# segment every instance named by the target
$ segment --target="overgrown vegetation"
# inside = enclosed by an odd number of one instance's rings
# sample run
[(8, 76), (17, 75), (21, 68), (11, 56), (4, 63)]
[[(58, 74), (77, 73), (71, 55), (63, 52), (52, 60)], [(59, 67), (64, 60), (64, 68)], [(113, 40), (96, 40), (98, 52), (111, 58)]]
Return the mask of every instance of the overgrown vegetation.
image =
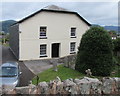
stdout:
[[(118, 39), (113, 40), (114, 47), (114, 51), (113, 49), (115, 55), (119, 55), (120, 54), (120, 38), (116, 38)], [(120, 57), (120, 56), (119, 56), (119, 57)]]
[(94, 76), (109, 76), (114, 67), (113, 58), (113, 52), (112, 54), (113, 47), (112, 40), (110, 36), (106, 30), (105, 30), (101, 27), (90, 27), (92, 28), (88, 30), (82, 37), (80, 45), (78, 49), (78, 51), (76, 63), (75, 69), (82, 73), (85, 73), (85, 70), (90, 69), (91, 69), (92, 72)]
[[(75, 70), (68, 68), (64, 67), (63, 65), (59, 65), (58, 67), (58, 71), (57, 72), (53, 71), (53, 68), (51, 68), (47, 70), (46, 70), (43, 72), (39, 74), (38, 75), (40, 79), (39, 78), (39, 82), (45, 81), (48, 82), (51, 80), (53, 80), (58, 76), (63, 80), (70, 78), (77, 78), (82, 77), (85, 75), (83, 74), (82, 74), (79, 72)], [(34, 85), (35, 83), (36, 85), (37, 81), (36, 76), (35, 79), (34, 77), (32, 81)]]
[(6, 34), (2, 32), (0, 32), (0, 34), (2, 37), (0, 39), (0, 43), (6, 46), (7, 45), (8, 47), (9, 43), (9, 34), (8, 33)]
[[(110, 77), (120, 77), (120, 65), (119, 65), (115, 65), (114, 69), (113, 67), (113, 73), (112, 71)], [(120, 58), (116, 57), (116, 58), (119, 63), (120, 64)]]
[(120, 77), (120, 38), (116, 38), (118, 39), (113, 40), (114, 50), (113, 48), (114, 57), (114, 61), (116, 65), (114, 71), (112, 71), (116, 74), (111, 74), (112, 77)]

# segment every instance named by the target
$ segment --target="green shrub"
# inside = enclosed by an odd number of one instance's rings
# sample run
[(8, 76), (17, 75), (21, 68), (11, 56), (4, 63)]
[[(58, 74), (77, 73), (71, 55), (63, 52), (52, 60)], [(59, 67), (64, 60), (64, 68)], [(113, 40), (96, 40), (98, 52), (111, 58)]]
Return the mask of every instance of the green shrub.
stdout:
[(83, 73), (85, 73), (85, 70), (90, 69), (91, 69), (93, 75), (100, 76), (106, 76), (110, 75), (111, 72), (113, 67), (114, 67), (113, 59), (113, 55), (112, 53), (113, 47), (112, 40), (110, 36), (107, 31), (106, 31), (101, 27), (91, 27), (82, 37), (80, 45), (78, 49), (77, 57), (76, 62), (75, 69)]
[(120, 52), (120, 38), (115, 39), (117, 40), (113, 40), (114, 48), (114, 52)]

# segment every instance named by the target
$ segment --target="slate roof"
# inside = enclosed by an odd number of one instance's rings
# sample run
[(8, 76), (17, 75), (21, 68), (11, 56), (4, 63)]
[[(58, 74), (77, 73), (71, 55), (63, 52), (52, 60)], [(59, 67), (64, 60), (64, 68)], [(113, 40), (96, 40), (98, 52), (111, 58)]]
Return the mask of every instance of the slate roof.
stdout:
[[(89, 23), (82, 17), (76, 12), (70, 11), (66, 9), (59, 7), (55, 5), (50, 5), (46, 7), (45, 7), (38, 11), (28, 16), (17, 22), (17, 23), (21, 23), (26, 20), (34, 16), (39, 13), (44, 11), (49, 12), (63, 13), (74, 14), (76, 15), (81, 19), (89, 26), (91, 26), (91, 24)], [(15, 24), (16, 24), (16, 23), (15, 22)], [(13, 25), (14, 25), (14, 24), (13, 23)]]
[(60, 7), (59, 7), (55, 5), (50, 5), (45, 7), (42, 9), (52, 10), (65, 11), (67, 11), (67, 9)]

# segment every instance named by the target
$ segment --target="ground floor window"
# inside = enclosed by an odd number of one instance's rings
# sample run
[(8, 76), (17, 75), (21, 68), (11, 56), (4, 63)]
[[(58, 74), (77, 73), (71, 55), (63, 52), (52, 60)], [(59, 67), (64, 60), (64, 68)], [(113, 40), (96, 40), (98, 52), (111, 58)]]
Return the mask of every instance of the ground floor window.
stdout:
[(75, 42), (71, 42), (70, 45), (70, 54), (75, 53), (75, 47), (76, 43)]
[(46, 56), (47, 45), (45, 44), (41, 45), (40, 46), (40, 57), (46, 57), (47, 55)]

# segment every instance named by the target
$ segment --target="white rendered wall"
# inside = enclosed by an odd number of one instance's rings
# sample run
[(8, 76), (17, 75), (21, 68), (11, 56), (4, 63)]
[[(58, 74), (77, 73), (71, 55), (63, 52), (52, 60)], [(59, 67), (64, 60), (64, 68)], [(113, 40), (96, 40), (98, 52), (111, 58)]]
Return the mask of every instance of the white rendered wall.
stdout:
[[(65, 56), (70, 55), (70, 42), (76, 42), (76, 53), (77, 51), (77, 47), (79, 46), (80, 40), (82, 36), (85, 32), (85, 31), (89, 29), (89, 26), (76, 15), (74, 14), (61, 13), (45, 12), (40, 12), (40, 13), (28, 19), (21, 23), (20, 22), (19, 28), (21, 32), (19, 35), (20, 36), (20, 40), (19, 44), (20, 50), (19, 49), (20, 56), (19, 60), (29, 60), (46, 59), (51, 58), (51, 44), (54, 43), (60, 43), (60, 57), (64, 57)], [(40, 26), (47, 26), (47, 39), (39, 39), (39, 33), (40, 35), (39, 29), (40, 31)], [(40, 44), (47, 44), (47, 57), (41, 58), (40, 57)], [(76, 34), (77, 38), (71, 38), (70, 35), (71, 27), (76, 27)]]

